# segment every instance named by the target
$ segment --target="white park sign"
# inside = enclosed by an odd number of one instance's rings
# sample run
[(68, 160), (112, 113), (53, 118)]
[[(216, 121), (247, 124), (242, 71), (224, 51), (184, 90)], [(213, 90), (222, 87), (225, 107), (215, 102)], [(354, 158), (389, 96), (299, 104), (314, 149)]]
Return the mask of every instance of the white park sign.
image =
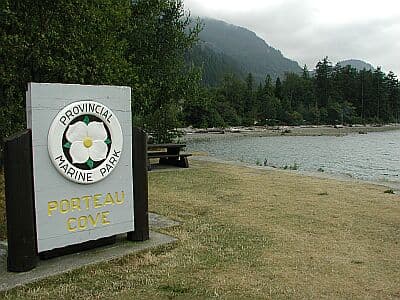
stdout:
[(49, 84), (29, 83), (27, 95), (27, 116), (28, 126), (32, 131), (34, 186), (38, 251), (41, 252), (80, 243), (134, 230), (133, 209), (132, 140), (131, 106), (130, 101), (131, 93), (129, 87), (69, 85), (65, 84)]

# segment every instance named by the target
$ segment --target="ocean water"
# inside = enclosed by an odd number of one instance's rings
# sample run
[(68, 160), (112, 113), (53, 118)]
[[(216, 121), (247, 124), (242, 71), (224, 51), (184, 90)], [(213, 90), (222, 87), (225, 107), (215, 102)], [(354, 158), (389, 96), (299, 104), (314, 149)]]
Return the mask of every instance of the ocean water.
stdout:
[(208, 152), (210, 156), (223, 159), (244, 162), (251, 165), (265, 165), (283, 168), (295, 167), (299, 170), (315, 172), (322, 172), (330, 174), (383, 183), (400, 184), (400, 130), (362, 134), (353, 134), (339, 137), (333, 136), (282, 136), (272, 137), (240, 136), (227, 138), (223, 136), (203, 141), (190, 140), (186, 143), (188, 151), (203, 151)]

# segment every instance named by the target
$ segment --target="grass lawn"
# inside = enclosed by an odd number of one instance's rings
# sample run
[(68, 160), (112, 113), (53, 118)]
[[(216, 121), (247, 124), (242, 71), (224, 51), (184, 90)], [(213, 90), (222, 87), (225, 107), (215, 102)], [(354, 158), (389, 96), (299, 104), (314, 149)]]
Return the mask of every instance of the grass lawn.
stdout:
[(121, 299), (168, 299), (176, 297), (183, 299), (223, 298), (240, 299), (358, 298), (362, 299), (400, 298), (400, 196), (384, 193), (384, 187), (308, 177), (284, 171), (268, 171), (222, 164), (214, 164), (192, 160), (190, 168), (150, 173), (149, 202), (150, 210), (180, 221), (182, 225), (162, 231), (179, 239), (176, 245), (122, 258), (114, 261), (84, 268), (0, 294), (0, 298), (57, 299), (115, 298)]

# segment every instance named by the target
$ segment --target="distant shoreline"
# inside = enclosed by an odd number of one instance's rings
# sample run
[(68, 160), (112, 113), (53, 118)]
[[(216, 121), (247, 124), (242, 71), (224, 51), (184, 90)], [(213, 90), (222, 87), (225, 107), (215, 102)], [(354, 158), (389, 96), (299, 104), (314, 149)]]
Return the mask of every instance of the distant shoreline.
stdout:
[(396, 130), (400, 130), (400, 124), (390, 124), (381, 126), (371, 125), (338, 126), (328, 125), (293, 126), (273, 126), (266, 127), (258, 126), (248, 127), (216, 128), (203, 129), (185, 128), (181, 129), (184, 134), (180, 139), (184, 141), (201, 140), (210, 140), (222, 138), (252, 136), (266, 137), (269, 136), (344, 136), (350, 134), (366, 134), (372, 132), (380, 132)]
[(357, 183), (361, 183), (384, 187), (389, 188), (394, 190), (396, 194), (400, 194), (400, 184), (395, 182), (382, 181), (378, 180), (372, 180), (360, 179), (352, 177), (337, 173), (322, 172), (306, 170), (297, 170), (283, 169), (278, 167), (268, 166), (259, 166), (251, 164), (250, 163), (231, 160), (210, 156), (200, 153), (190, 158), (192, 160), (201, 161), (224, 164), (243, 167), (264, 171), (269, 171), (286, 172), (290, 174), (294, 174), (297, 176), (302, 176), (313, 177), (321, 179), (326, 179), (339, 181), (346, 182)]

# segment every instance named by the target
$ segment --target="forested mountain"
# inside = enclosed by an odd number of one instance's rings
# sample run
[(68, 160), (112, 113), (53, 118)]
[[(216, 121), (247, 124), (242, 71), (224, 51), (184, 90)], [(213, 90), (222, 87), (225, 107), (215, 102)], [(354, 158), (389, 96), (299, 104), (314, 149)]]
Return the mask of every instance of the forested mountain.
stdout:
[[(201, 20), (203, 25), (203, 30), (199, 33), (200, 42), (200, 46), (196, 48), (192, 59), (197, 63), (204, 61), (203, 69), (204, 75), (207, 79), (203, 78), (204, 82), (211, 85), (217, 84), (214, 78), (219, 82), (223, 79), (217, 74), (224, 72), (218, 70), (218, 66), (231, 70), (240, 78), (245, 74), (252, 73), (256, 82), (264, 82), (266, 75), (270, 75), (273, 80), (279, 77), (283, 78), (286, 72), (290, 72), (300, 74), (302, 71), (297, 62), (291, 60), (283, 56), (280, 51), (270, 46), (253, 32), (247, 29), (214, 19), (206, 18)], [(217, 59), (218, 63), (214, 66), (214, 70), (210, 70), (209, 61)]]
[(229, 56), (220, 51), (214, 51), (207, 43), (199, 41), (190, 51), (188, 55), (186, 55), (186, 61), (195, 65), (201, 68), (202, 80), (203, 84), (207, 86), (216, 86), (221, 83), (223, 79), (226, 74), (235, 74), (238, 78), (245, 79), (245, 74), (244, 74), (240, 64), (235, 60)]
[(364, 61), (356, 59), (349, 59), (347, 60), (340, 61), (336, 64), (338, 64), (342, 67), (346, 67), (348, 65), (357, 70), (360, 71), (364, 69), (368, 71), (369, 70), (375, 70), (375, 68), (370, 64)]

